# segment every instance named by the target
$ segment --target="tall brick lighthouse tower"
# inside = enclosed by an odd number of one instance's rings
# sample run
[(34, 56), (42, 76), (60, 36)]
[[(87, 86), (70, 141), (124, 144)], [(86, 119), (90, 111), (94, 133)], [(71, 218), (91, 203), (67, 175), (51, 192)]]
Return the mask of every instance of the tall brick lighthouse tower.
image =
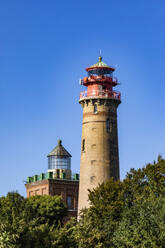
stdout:
[(117, 122), (117, 108), (121, 101), (121, 96), (119, 92), (112, 90), (118, 83), (117, 79), (112, 76), (115, 69), (102, 62), (102, 57), (99, 57), (99, 61), (91, 67), (86, 68), (88, 75), (81, 80), (81, 84), (87, 87), (86, 91), (80, 93), (80, 97), (79, 102), (83, 109), (82, 135), (81, 152), (80, 175), (79, 197), (79, 201), (78, 205), (79, 211), (84, 208), (89, 206), (88, 197), (88, 189), (92, 190), (92, 189), (97, 187), (100, 183), (105, 182), (111, 177), (113, 177), (115, 181), (119, 179), (119, 162), (118, 145)]

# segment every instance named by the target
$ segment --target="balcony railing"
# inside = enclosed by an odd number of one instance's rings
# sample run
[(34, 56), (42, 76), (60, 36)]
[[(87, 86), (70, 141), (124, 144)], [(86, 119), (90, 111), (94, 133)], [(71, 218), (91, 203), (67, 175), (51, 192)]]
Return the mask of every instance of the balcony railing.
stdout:
[(80, 92), (80, 100), (87, 98), (108, 98), (112, 99), (121, 100), (121, 93), (116, 91), (102, 90), (91, 90), (93, 91), (88, 91), (90, 92), (86, 91)]
[(80, 79), (80, 84), (83, 85), (88, 85), (86, 84), (97, 82), (97, 83), (100, 82), (108, 82), (109, 84), (116, 85), (118, 84), (118, 79), (115, 77), (107, 76), (103, 75), (99, 75), (95, 76), (96, 75), (90, 75), (89, 77), (85, 77), (82, 79)]

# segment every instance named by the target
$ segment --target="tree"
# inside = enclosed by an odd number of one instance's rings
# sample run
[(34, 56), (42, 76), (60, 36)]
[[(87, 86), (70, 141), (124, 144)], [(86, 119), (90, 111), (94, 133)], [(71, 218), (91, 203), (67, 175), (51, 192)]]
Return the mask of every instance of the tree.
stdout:
[(25, 204), (24, 197), (23, 197), (16, 192), (9, 192), (6, 197), (1, 197), (0, 200), (0, 210), (1, 208), (0, 215), (0, 221), (3, 222), (8, 222), (12, 224), (14, 224), (17, 217), (21, 217), (20, 216), (24, 210), (25, 206)]
[(76, 232), (77, 220), (75, 218), (71, 218), (65, 225), (66, 226), (60, 227), (62, 228), (57, 229), (51, 233), (52, 246), (50, 247), (55, 248), (77, 248), (79, 247), (77, 242), (76, 239), (76, 235), (75, 237)]
[(66, 208), (62, 200), (59, 196), (36, 196), (26, 199), (18, 194), (17, 192), (8, 193), (6, 197), (0, 197), (0, 209), (1, 207), (0, 216), (0, 248), (24, 248), (51, 248), (52, 240), (52, 232), (59, 228), (63, 225), (62, 222), (63, 217), (66, 215)]
[(53, 226), (57, 226), (59, 223), (61, 224), (64, 217), (65, 216), (67, 215), (67, 209), (64, 205), (63, 201), (62, 201), (60, 196), (55, 196), (46, 195), (42, 196), (33, 196), (25, 200), (24, 218), (26, 218), (27, 222), (34, 221), (35, 218), (36, 222), (35, 225), (46, 224), (46, 223), (50, 226), (55, 225)]
[(8, 225), (5, 223), (0, 223), (0, 248), (14, 248), (16, 247), (15, 244), (18, 237), (18, 236), (15, 232), (14, 234), (12, 229), (11, 231), (10, 225)]
[[(127, 174), (126, 179), (122, 182), (115, 182), (111, 179), (106, 183), (101, 185), (97, 188), (89, 192), (90, 208), (82, 212), (82, 217), (77, 225), (75, 237), (80, 247), (105, 247), (165, 247), (164, 242), (164, 234), (165, 206), (164, 202), (165, 190), (165, 160), (159, 156), (157, 163), (147, 164), (146, 167), (137, 170), (133, 169)], [(158, 234), (161, 237), (159, 241), (155, 241)], [(151, 233), (153, 238), (151, 238)], [(125, 234), (125, 239), (123, 238)]]
[(136, 170), (132, 168), (122, 182), (111, 179), (106, 183), (100, 185), (92, 191), (89, 191), (90, 208), (82, 210), (80, 219), (77, 224), (76, 219), (71, 219), (64, 227), (61, 221), (66, 214), (66, 209), (60, 197), (56, 196), (37, 196), (25, 199), (17, 193), (10, 193), (5, 197), (0, 197), (0, 248), (79, 248), (110, 248), (135, 248), (152, 248), (165, 247), (165, 160), (159, 156), (157, 161), (152, 164), (147, 164), (144, 168)]
[(164, 234), (165, 226), (165, 160), (158, 156), (158, 160), (152, 164), (147, 164), (145, 168), (137, 170), (132, 170), (127, 176), (123, 183), (126, 190), (126, 201), (127, 205), (123, 212), (121, 221), (120, 221), (119, 225), (114, 234), (113, 241), (116, 247), (131, 247), (129, 248), (138, 247), (155, 247), (153, 248), (161, 247), (165, 247), (165, 232)]
[(125, 248), (129, 247), (130, 248), (135, 248), (133, 247), (139, 248), (143, 247), (144, 248), (149, 248), (153, 247), (156, 248), (165, 247), (165, 231), (164, 233), (165, 227), (165, 200), (163, 196), (156, 197), (151, 195), (146, 199), (139, 199), (134, 206), (126, 209), (123, 213), (122, 219), (118, 227), (113, 236), (113, 242), (116, 247)]
[(12, 248), (16, 247), (17, 240), (20, 238), (20, 227), (19, 223), (22, 218), (22, 213), (24, 209), (25, 205), (24, 197), (20, 196), (17, 192), (9, 192), (6, 197), (1, 197), (0, 200), (0, 247), (6, 248), (10, 247)]
[(123, 183), (119, 181), (115, 182), (111, 179), (106, 183), (101, 185), (89, 193), (89, 198), (91, 205), (89, 209), (83, 209), (80, 221), (78, 222), (75, 234), (75, 238), (80, 247), (83, 248), (87, 247), (92, 248), (92, 247), (101, 248), (112, 247), (112, 238), (113, 233), (121, 218), (122, 210), (124, 207), (124, 196), (122, 188)]

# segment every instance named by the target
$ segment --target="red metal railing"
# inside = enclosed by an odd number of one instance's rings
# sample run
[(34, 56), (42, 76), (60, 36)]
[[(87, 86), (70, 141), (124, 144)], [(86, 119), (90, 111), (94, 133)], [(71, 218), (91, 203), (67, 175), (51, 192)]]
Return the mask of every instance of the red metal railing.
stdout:
[(109, 82), (110, 84), (114, 84), (114, 85), (118, 84), (118, 79), (115, 77), (113, 77), (101, 75), (93, 76), (95, 75), (91, 75), (88, 77), (84, 77), (86, 78), (81, 79), (81, 83), (79, 84), (85, 85), (89, 83), (96, 82)]
[(92, 97), (96, 98), (94, 97), (105, 98), (109, 98), (119, 100), (121, 100), (121, 93), (116, 91), (102, 90), (91, 90), (93, 91), (88, 91), (90, 92), (86, 91), (80, 92), (80, 100), (86, 98), (94, 98)]

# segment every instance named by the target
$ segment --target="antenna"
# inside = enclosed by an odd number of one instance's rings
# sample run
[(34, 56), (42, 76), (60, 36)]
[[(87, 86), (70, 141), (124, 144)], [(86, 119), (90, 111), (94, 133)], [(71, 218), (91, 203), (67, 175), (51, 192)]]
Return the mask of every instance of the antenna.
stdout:
[(100, 58), (101, 56), (101, 52), (102, 54), (101, 48), (99, 52), (100, 54)]

